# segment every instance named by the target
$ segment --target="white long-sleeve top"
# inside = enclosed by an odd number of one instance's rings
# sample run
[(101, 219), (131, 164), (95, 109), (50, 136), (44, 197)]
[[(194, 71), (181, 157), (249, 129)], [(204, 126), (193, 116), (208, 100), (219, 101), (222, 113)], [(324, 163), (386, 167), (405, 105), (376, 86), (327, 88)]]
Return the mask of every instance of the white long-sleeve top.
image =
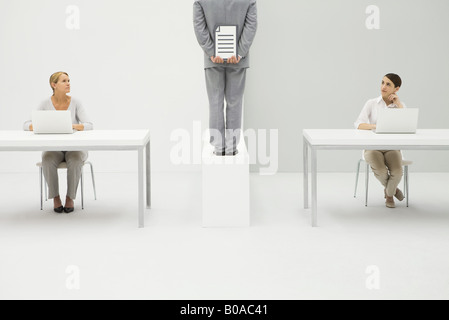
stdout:
[[(80, 101), (72, 97), (70, 104), (67, 110), (71, 112), (72, 124), (84, 124), (84, 130), (93, 130), (93, 124), (89, 119), (85, 110)], [(37, 109), (38, 110), (56, 110), (54, 106), (50, 97), (41, 103)], [(33, 121), (29, 120), (24, 123), (23, 129), (29, 132), (29, 128)]]
[[(354, 123), (355, 128), (358, 129), (359, 125), (363, 123), (372, 124), (377, 124), (378, 110), (382, 109), (391, 108), (395, 108), (399, 107), (395, 104), (391, 104), (387, 106), (385, 102), (382, 98), (382, 95), (380, 97), (368, 100), (364, 106), (358, 118)], [(407, 106), (402, 102), (404, 108)]]

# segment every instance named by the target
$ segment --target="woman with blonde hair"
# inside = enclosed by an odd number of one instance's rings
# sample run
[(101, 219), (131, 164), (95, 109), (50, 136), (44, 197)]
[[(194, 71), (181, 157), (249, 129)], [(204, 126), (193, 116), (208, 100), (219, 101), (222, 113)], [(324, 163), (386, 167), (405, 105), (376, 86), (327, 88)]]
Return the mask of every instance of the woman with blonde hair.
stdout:
[[(54, 211), (58, 213), (70, 213), (74, 211), (74, 201), (81, 175), (81, 171), (85, 161), (87, 160), (88, 155), (87, 151), (45, 151), (42, 155), (42, 161), (43, 171), (49, 190), (49, 198), (54, 200)], [(70, 92), (70, 80), (69, 75), (65, 72), (56, 72), (50, 76), (50, 85), (53, 91), (53, 95), (41, 103), (37, 110), (68, 110), (71, 112), (73, 129), (78, 131), (89, 130), (93, 130), (93, 125), (88, 118), (84, 108), (79, 100), (73, 98), (67, 94)], [(67, 193), (64, 207), (60, 198), (57, 168), (61, 162), (67, 162)], [(24, 130), (33, 131), (33, 126), (31, 120), (24, 123)]]

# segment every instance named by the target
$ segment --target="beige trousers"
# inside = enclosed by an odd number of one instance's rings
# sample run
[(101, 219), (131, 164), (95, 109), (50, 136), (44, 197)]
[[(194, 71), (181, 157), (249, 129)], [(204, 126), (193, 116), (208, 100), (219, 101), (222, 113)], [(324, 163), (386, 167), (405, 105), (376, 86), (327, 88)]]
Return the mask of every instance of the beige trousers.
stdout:
[(381, 183), (385, 187), (387, 196), (393, 197), (396, 192), (396, 189), (399, 184), (401, 180), (403, 175), (402, 162), (402, 153), (398, 150), (366, 150), (364, 153), (365, 161), (369, 164), (373, 171), (375, 176)]
[(76, 198), (76, 194), (80, 179), (83, 166), (88, 156), (88, 152), (84, 151), (52, 151), (48, 152), (43, 152), (42, 157), (42, 164), (44, 176), (49, 188), (49, 198), (52, 199), (60, 195), (59, 190), (59, 182), (57, 169), (60, 163), (65, 161), (67, 164), (67, 196), (73, 200)]

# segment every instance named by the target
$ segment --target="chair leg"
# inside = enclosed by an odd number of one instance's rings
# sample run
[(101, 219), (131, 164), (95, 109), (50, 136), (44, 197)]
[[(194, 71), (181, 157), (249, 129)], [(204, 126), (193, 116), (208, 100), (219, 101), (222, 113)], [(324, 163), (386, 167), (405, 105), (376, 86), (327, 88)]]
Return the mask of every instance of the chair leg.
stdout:
[(94, 197), (96, 201), (97, 199), (96, 190), (95, 179), (94, 174), (93, 167), (92, 163), (89, 162), (88, 164), (90, 165), (91, 170), (92, 184), (93, 182)]
[(45, 192), (45, 201), (48, 201), (48, 185), (45, 179), (45, 177), (43, 177), (44, 186)]
[(365, 206), (367, 206), (368, 200), (368, 194), (369, 178), (369, 164), (366, 164), (365, 175)]
[(81, 202), (82, 210), (84, 210), (84, 179), (83, 175), (84, 177), (83, 171), (81, 174)]
[(359, 174), (360, 170), (360, 165), (362, 160), (359, 160), (358, 162), (356, 174), (355, 188), (354, 193), (354, 198), (356, 198), (357, 189), (358, 185)]
[(404, 183), (403, 188), (404, 192), (404, 196), (407, 197), (406, 183), (407, 177), (407, 170), (408, 166), (404, 166), (403, 179)]
[(409, 207), (409, 173), (408, 166), (405, 166), (406, 188), (405, 186), (406, 194), (406, 206)]
[(39, 209), (43, 210), (43, 170), (41, 166), (39, 169), (39, 177), (40, 193), (40, 202), (41, 208)]

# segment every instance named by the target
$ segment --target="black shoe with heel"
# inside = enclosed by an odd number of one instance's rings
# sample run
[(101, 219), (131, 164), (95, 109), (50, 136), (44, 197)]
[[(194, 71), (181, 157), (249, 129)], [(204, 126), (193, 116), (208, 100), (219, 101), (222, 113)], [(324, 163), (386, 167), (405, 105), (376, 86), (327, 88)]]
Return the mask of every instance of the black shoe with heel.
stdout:
[(68, 214), (69, 213), (75, 212), (74, 211), (74, 207), (64, 207), (64, 212)]
[(237, 149), (235, 150), (231, 153), (231, 152), (225, 154), (228, 156), (234, 156), (238, 154), (238, 150)]
[(62, 213), (64, 211), (64, 207), (63, 206), (59, 206), (61, 207), (54, 208), (54, 212), (58, 213)]
[(214, 151), (213, 154), (217, 156), (225, 156), (225, 151)]

